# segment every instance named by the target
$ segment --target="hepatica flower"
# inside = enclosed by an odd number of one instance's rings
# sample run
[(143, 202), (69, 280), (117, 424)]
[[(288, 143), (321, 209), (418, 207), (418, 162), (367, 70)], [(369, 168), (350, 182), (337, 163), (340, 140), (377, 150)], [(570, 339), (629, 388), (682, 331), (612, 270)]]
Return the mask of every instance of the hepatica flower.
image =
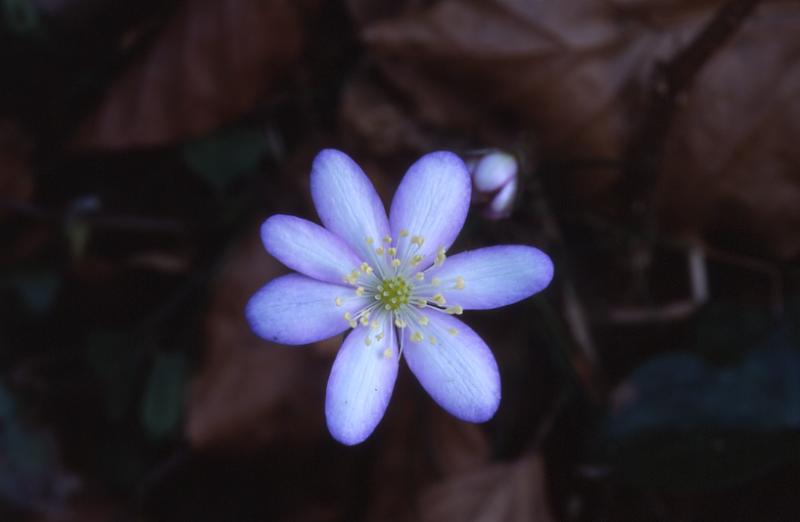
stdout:
[(495, 246), (448, 256), (447, 251), (462, 227), (469, 207), (471, 184), (465, 164), (455, 155), (446, 151), (427, 154), (410, 167), (394, 195), (388, 218), (374, 187), (358, 165), (343, 152), (325, 149), (314, 159), (311, 176), (312, 197), (323, 226), (289, 215), (273, 215), (262, 225), (261, 236), (268, 252), (296, 273), (274, 279), (256, 293), (247, 304), (246, 315), (254, 331), (264, 339), (288, 345), (301, 345), (323, 340), (350, 329), (336, 357), (327, 386), (325, 412), (329, 430), (334, 438), (347, 445), (360, 443), (372, 433), (387, 408), (397, 375), (401, 357), (425, 389), (443, 409), (460, 419), (472, 422), (488, 421), (495, 413), (502, 395), (496, 361), (484, 341), (458, 318), (465, 310), (490, 309), (517, 302), (545, 288), (552, 278), (553, 266), (548, 256), (533, 247), (517, 245)]

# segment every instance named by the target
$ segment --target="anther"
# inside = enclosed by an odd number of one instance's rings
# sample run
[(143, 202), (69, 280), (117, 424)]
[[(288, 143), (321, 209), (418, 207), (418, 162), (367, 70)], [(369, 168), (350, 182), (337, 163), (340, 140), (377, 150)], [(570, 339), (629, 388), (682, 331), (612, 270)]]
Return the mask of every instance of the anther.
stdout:
[(371, 236), (367, 236), (365, 239), (366, 244), (368, 245), (372, 245), (374, 241), (372, 237)]
[(359, 286), (356, 290), (355, 292), (357, 296), (361, 297), (364, 296), (365, 292), (365, 288), (361, 286)]
[(371, 274), (373, 271), (372, 267), (367, 263), (366, 262), (362, 262), (361, 266), (360, 264), (360, 271), (366, 274)]
[(352, 320), (352, 316), (350, 312), (345, 312), (344, 316), (343, 316), (345, 320), (349, 321)]
[(412, 236), (411, 243), (417, 245), (418, 247), (422, 246), (424, 242), (424, 238), (423, 236), (415, 235), (416, 236)]
[(383, 238), (383, 242), (387, 244), (391, 244), (392, 240), (391, 236), (387, 235), (386, 234)]
[(437, 287), (441, 284), (441, 279), (437, 277), (433, 277), (431, 281), (432, 286)]
[(395, 321), (395, 325), (399, 328), (405, 328), (407, 325), (406, 321), (403, 320), (399, 318), (396, 318)]
[(463, 314), (463, 309), (460, 305), (456, 305), (454, 306), (448, 307), (445, 312), (451, 315), (459, 315)]
[(437, 344), (437, 340), (436, 337), (432, 336), (429, 336), (429, 340), (430, 344), (434, 345)]
[(424, 338), (424, 337), (421, 332), (417, 331), (418, 332), (415, 332), (411, 335), (410, 340), (416, 343), (420, 343)]
[(415, 279), (418, 281), (423, 281), (424, 279), (424, 273), (422, 272), (417, 272), (415, 275)]
[(377, 320), (373, 320), (370, 324), (370, 327), (372, 330), (376, 330), (379, 326), (379, 324)]
[(342, 306), (343, 302), (343, 299), (340, 297), (336, 297), (335, 299), (335, 303), (337, 307), (338, 307)]
[(389, 348), (388, 348), (384, 350), (383, 355), (384, 357), (388, 359), (392, 358), (393, 354), (392, 350)]
[(427, 316), (423, 315), (422, 315), (418, 321), (421, 326), (425, 326), (429, 324), (429, 319)]
[(352, 328), (356, 328), (358, 324), (357, 321), (353, 320), (349, 321), (349, 326)]
[(455, 282), (454, 288), (459, 290), (464, 289), (465, 285), (465, 281), (463, 277), (461, 276), (457, 276)]
[(417, 266), (422, 260), (422, 256), (417, 254), (418, 255), (414, 255), (411, 259), (411, 262), (412, 266)]
[(384, 249), (383, 247), (379, 247), (375, 249), (376, 254), (379, 255), (383, 255), (384, 253)]
[(401, 235), (399, 236), (404, 238), (408, 236), (409, 234), (409, 233), (406, 229), (402, 229), (399, 234)]
[(452, 327), (448, 329), (448, 333), (453, 336), (455, 336), (458, 334), (458, 330), (455, 328)]
[(445, 305), (446, 301), (445, 297), (440, 293), (438, 293), (433, 296), (432, 301), (433, 301), (441, 306)]
[(400, 266), (401, 264), (401, 263), (400, 259), (395, 258), (391, 260), (391, 265), (396, 268)]
[(365, 337), (364, 342), (366, 346), (370, 346), (372, 343), (372, 342), (369, 336)]
[(393, 247), (391, 247), (387, 249), (387, 252), (389, 256), (393, 257), (397, 255), (397, 249)]
[(369, 320), (368, 315), (365, 315), (361, 317), (359, 321), (361, 325), (366, 326), (369, 324)]

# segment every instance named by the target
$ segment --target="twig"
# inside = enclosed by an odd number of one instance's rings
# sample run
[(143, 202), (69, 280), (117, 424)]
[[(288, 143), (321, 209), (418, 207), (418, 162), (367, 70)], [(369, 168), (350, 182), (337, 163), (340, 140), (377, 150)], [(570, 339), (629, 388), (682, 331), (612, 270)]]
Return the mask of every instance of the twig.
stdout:
[[(647, 251), (656, 233), (656, 218), (655, 201), (666, 139), (671, 129), (677, 106), (681, 97), (692, 85), (698, 73), (708, 61), (734, 34), (761, 0), (728, 0), (717, 11), (703, 29), (686, 47), (667, 62), (656, 64), (646, 99), (647, 105), (639, 128), (631, 142), (623, 166), (623, 175), (619, 192), (624, 202), (631, 202), (628, 211), (630, 222), (641, 225), (641, 235), (647, 246)], [(645, 269), (650, 265), (646, 258), (643, 264)]]

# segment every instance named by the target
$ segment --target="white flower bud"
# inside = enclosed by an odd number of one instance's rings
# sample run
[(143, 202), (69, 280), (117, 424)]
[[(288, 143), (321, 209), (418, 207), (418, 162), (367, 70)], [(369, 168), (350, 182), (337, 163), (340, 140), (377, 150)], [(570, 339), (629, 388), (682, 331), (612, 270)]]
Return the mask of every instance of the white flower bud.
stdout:
[(475, 199), (477, 202), (486, 204), (482, 212), (489, 219), (500, 219), (508, 216), (511, 211), (517, 191), (518, 183), (517, 179), (518, 171), (518, 164), (516, 158), (511, 154), (498, 150), (490, 150), (485, 154), (467, 162), (473, 182)]

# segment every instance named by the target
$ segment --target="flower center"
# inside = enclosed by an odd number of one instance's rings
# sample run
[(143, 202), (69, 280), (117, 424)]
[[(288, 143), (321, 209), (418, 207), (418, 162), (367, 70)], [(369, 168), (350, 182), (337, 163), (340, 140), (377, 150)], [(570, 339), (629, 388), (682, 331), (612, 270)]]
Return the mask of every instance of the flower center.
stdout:
[(378, 292), (379, 300), (386, 310), (396, 311), (404, 305), (408, 304), (412, 291), (412, 287), (406, 282), (404, 278), (398, 275), (384, 280), (377, 288)]

